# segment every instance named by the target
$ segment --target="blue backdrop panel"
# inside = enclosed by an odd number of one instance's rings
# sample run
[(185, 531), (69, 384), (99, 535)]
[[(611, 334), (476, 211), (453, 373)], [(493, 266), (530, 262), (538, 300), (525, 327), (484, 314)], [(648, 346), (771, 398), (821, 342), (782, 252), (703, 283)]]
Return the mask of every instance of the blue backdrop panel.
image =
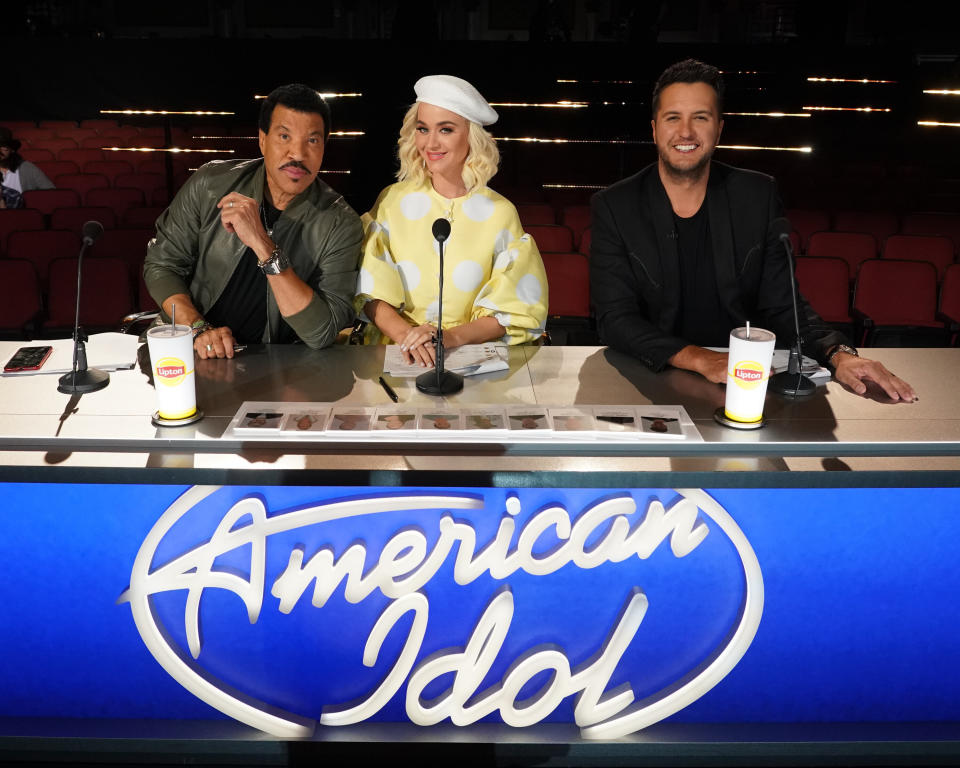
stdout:
[[(856, 489), (719, 489), (706, 491), (734, 519), (756, 553), (763, 576), (765, 604), (756, 637), (734, 670), (704, 696), (672, 717), (679, 721), (960, 721), (959, 572), (955, 565), (960, 489)], [(671, 489), (585, 489), (254, 487), (222, 487), (192, 507), (159, 542), (152, 560), (154, 569), (207, 542), (232, 505), (248, 497), (262, 501), (269, 519), (335, 500), (382, 498), (385, 511), (284, 530), (266, 538), (265, 579), (259, 618), (251, 625), (244, 602), (233, 592), (208, 585), (199, 601), (202, 647), (196, 665), (256, 700), (316, 719), (325, 707), (363, 698), (376, 688), (396, 659), (413, 621), (407, 614), (392, 628), (372, 669), (361, 663), (370, 630), (391, 601), (379, 589), (351, 603), (341, 582), (324, 605), (315, 607), (311, 585), (288, 613), (270, 591), (295, 551), (308, 558), (326, 549), (339, 557), (352, 546), (364, 546), (366, 573), (374, 568), (385, 545), (401, 531), (420, 531), (429, 551), (437, 542), (444, 515), (473, 528), (479, 551), (494, 538), (504, 518), (513, 517), (517, 528), (544, 510), (560, 506), (573, 521), (605, 499), (632, 498), (637, 504), (630, 525), (639, 525), (652, 499), (669, 509), (681, 496)], [(0, 691), (0, 716), (203, 718), (223, 717), (176, 683), (150, 655), (135, 626), (129, 603), (117, 602), (130, 583), (134, 560), (156, 522), (187, 486), (5, 484), (0, 519)], [(572, 562), (545, 576), (518, 571), (500, 579), (485, 573), (466, 584), (454, 583), (455, 549), (420, 591), (429, 601), (429, 619), (418, 662), (446, 649), (462, 649), (488, 604), (506, 588), (513, 595), (514, 615), (501, 650), (477, 693), (494, 685), (531, 649), (557, 648), (575, 669), (597, 656), (634, 591), (642, 590), (650, 605), (607, 687), (628, 683), (641, 700), (694, 673), (725, 644), (740, 615), (746, 589), (739, 551), (707, 514), (700, 515), (709, 532), (695, 550), (678, 558), (665, 540), (648, 556), (583, 568)], [(172, 643), (188, 656), (186, 589), (153, 595), (154, 615)], [(389, 510), (390, 500), (415, 494), (473, 499), (473, 510), (426, 504), (414, 510)], [(250, 579), (253, 548), (247, 543), (217, 557), (214, 570)], [(374, 716), (380, 720), (405, 720), (404, 687)], [(537, 541), (536, 553), (544, 557), (559, 543), (552, 528)], [(547, 719), (571, 722), (574, 704), (570, 696)], [(448, 674), (428, 685), (424, 697), (438, 696), (452, 684)], [(522, 699), (549, 683), (550, 675), (542, 672), (523, 689)], [(596, 544), (609, 529), (603, 527), (587, 543)]]

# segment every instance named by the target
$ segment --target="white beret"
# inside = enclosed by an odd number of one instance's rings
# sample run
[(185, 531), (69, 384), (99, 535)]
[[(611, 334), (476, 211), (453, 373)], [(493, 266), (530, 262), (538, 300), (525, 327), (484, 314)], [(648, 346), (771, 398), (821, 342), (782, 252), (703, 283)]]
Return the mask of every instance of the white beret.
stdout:
[(498, 114), (469, 82), (457, 77), (448, 75), (433, 75), (420, 78), (415, 85), (416, 101), (430, 104), (454, 112), (470, 121), (484, 126), (496, 123)]

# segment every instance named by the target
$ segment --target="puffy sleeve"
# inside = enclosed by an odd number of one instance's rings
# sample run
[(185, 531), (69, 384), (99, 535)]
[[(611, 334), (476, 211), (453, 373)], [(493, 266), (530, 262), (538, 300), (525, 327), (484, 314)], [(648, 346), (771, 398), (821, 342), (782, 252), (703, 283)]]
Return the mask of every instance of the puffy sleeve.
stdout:
[(403, 311), (405, 300), (404, 287), (391, 249), (388, 199), (389, 187), (379, 197), (371, 210), (362, 217), (364, 236), (361, 261), (358, 277), (355, 301), (355, 309), (366, 319), (362, 312), (364, 305), (375, 298), (384, 301), (399, 311)]
[(502, 341), (511, 344), (518, 344), (536, 340), (544, 333), (548, 304), (548, 284), (545, 270), (539, 251), (533, 238), (524, 232), (515, 209), (510, 203), (504, 200), (507, 209), (506, 224), (496, 235), (493, 264), (490, 277), (477, 294), (471, 314), (471, 320), (489, 316), (494, 316), (507, 331)]

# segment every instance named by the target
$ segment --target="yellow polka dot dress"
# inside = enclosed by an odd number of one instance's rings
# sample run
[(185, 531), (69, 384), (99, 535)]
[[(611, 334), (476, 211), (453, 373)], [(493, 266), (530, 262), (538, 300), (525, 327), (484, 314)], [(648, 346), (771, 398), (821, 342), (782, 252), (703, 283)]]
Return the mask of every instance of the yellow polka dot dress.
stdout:
[[(543, 263), (533, 238), (523, 232), (516, 210), (506, 198), (485, 187), (451, 200), (439, 195), (428, 181), (420, 185), (407, 181), (388, 186), (379, 196), (372, 210), (363, 216), (365, 236), (356, 303), (359, 311), (371, 299), (381, 299), (394, 307), (411, 324), (437, 323), (439, 266), (438, 247), (432, 235), (432, 223), (438, 218), (449, 218), (452, 232), (444, 245), (443, 327), (454, 327), (491, 315), (507, 330), (502, 340), (513, 345), (533, 340), (543, 334), (548, 306), (548, 287)], [(391, 341), (384, 335), (380, 341)]]

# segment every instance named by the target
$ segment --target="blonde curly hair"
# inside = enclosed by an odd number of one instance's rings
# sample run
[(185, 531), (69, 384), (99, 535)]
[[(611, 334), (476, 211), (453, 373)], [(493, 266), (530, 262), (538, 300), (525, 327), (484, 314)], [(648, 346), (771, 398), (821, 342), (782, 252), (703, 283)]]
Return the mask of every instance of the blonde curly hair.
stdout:
[[(499, 151), (493, 137), (479, 124), (466, 120), (469, 127), (468, 139), (469, 151), (463, 167), (461, 176), (468, 193), (485, 185), (497, 172), (500, 159)], [(416, 148), (415, 137), (419, 103), (414, 102), (405, 114), (398, 139), (398, 155), (400, 166), (396, 176), (399, 181), (409, 180), (421, 185), (429, 176)]]

